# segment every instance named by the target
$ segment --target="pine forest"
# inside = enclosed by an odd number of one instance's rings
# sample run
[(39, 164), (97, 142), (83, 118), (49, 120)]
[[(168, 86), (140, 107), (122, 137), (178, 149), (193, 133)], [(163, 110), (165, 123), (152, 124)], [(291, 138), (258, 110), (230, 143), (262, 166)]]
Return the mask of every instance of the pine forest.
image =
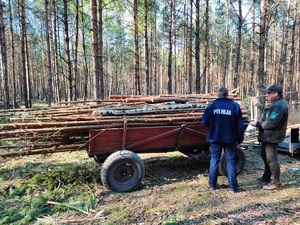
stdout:
[(113, 95), (199, 94), (215, 92), (219, 86), (225, 86), (230, 90), (236, 90), (242, 99), (252, 96), (261, 96), (263, 88), (272, 84), (282, 85), (288, 101), (298, 99), (299, 90), (300, 50), (300, 8), (298, 0), (183, 0), (121, 0), (112, 1), (102, 0), (0, 0), (0, 53), (1, 91), (0, 95), (1, 109), (15, 108), (20, 105), (30, 108), (34, 102), (44, 102), (50, 106), (63, 101), (72, 101), (92, 99), (106, 99)]

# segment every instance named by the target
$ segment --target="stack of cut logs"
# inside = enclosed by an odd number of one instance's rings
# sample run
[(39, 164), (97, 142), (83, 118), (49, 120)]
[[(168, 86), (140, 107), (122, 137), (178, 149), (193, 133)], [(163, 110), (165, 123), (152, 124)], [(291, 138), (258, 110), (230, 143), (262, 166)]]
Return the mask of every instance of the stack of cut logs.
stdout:
[[(198, 94), (196, 95), (175, 95), (145, 96), (135, 96), (113, 95), (107, 100), (76, 101), (70, 102), (60, 102), (64, 106), (51, 107), (37, 110), (29, 109), (0, 110), (0, 157), (8, 157), (71, 151), (87, 150), (89, 141), (89, 129), (106, 129), (122, 127), (126, 121), (127, 127), (148, 126), (157, 126), (187, 124), (201, 124), (201, 118), (205, 108), (209, 103), (216, 99), (216, 94)], [(242, 109), (244, 121), (248, 121), (246, 110)], [(235, 96), (229, 96), (235, 101), (240, 101)]]

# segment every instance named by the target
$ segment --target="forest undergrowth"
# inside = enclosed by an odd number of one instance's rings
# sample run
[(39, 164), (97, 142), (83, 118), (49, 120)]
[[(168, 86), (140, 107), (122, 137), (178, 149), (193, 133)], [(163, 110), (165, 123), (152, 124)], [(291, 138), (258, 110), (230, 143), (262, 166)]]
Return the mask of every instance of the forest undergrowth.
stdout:
[(238, 193), (230, 193), (226, 177), (219, 176), (218, 183), (220, 188), (215, 191), (210, 190), (207, 185), (209, 160), (209, 156), (196, 160), (192, 160), (178, 152), (159, 154), (148, 154), (142, 155), (146, 168), (146, 174), (142, 184), (138, 190), (127, 193), (114, 193), (105, 188), (101, 183), (99, 174), (100, 166), (93, 159), (88, 157), (86, 152), (58, 153), (51, 155), (39, 155), (16, 158), (0, 159), (0, 224), (120, 224), (275, 224), (299, 224), (300, 218), (300, 162), (299, 157), (292, 157), (287, 154), (280, 154), (279, 159), (281, 164), (282, 178), (282, 189), (277, 191), (264, 191), (255, 179), (263, 173), (263, 164), (257, 149), (245, 149), (246, 159), (246, 167), (238, 177), (239, 184), (243, 191)]

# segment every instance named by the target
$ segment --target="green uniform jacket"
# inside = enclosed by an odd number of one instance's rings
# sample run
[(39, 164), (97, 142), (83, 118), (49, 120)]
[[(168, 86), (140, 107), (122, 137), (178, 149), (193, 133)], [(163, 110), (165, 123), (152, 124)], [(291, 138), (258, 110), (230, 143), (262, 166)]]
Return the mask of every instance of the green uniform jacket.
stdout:
[(281, 97), (280, 98), (274, 101), (269, 105), (265, 107), (263, 104), (259, 103), (257, 105), (258, 108), (263, 111), (263, 116), (261, 121), (259, 124), (259, 133), (258, 140), (262, 142), (277, 143), (278, 143), (282, 142), (285, 138), (288, 119), (288, 105), (286, 101)]

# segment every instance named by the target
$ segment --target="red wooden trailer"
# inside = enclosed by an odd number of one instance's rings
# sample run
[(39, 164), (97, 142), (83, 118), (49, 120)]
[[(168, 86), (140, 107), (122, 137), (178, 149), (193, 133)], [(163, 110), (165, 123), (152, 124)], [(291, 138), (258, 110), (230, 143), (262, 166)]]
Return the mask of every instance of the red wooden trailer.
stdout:
[[(97, 162), (102, 163), (101, 174), (101, 178), (103, 185), (107, 186), (111, 191), (120, 192), (132, 191), (139, 187), (143, 179), (145, 172), (144, 163), (137, 154), (142, 153), (147, 153), (179, 151), (192, 158), (197, 158), (209, 154), (209, 145), (205, 139), (207, 128), (201, 125), (177, 125), (161, 126), (139, 127), (128, 127), (125, 122), (123, 128), (97, 129), (93, 129), (89, 131), (89, 139), (90, 141), (88, 153), (89, 157), (94, 157)], [(242, 171), (245, 165), (245, 156), (243, 150), (239, 148), (236, 161), (238, 173)], [(219, 168), (221, 174), (226, 176), (226, 161), (224, 156), (222, 156)]]

